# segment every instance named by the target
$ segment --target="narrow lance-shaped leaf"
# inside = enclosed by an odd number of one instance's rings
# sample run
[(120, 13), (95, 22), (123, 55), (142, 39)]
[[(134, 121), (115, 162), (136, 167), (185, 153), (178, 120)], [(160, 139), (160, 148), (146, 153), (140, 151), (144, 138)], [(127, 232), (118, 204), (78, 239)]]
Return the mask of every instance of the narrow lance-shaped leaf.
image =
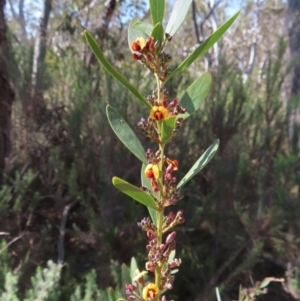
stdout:
[[(141, 182), (143, 186), (147, 188), (151, 191), (152, 191), (152, 188), (149, 180), (145, 175), (145, 171), (147, 164), (143, 164), (142, 166), (141, 173)], [(157, 225), (157, 211), (149, 207), (148, 206), (148, 210), (150, 215), (153, 222), (154, 223)]]
[(190, 116), (198, 110), (205, 99), (209, 91), (211, 83), (211, 77), (210, 73), (207, 72), (203, 74), (191, 84), (184, 94), (180, 101), (180, 105), (187, 110), (187, 112), (183, 114), (179, 114), (178, 117), (184, 118), (188, 118)]
[(133, 278), (134, 279), (136, 275), (136, 271), (138, 270), (138, 267), (135, 257), (132, 257), (131, 260), (130, 266), (130, 270), (131, 282), (133, 282)]
[(162, 121), (161, 122), (161, 139), (162, 144), (165, 144), (172, 138), (173, 134), (173, 130), (174, 130), (177, 117), (175, 116), (171, 116), (173, 117), (169, 117)]
[(131, 283), (131, 275), (129, 267), (125, 264), (123, 263), (121, 266), (121, 271), (122, 285), (126, 286), (125, 285), (125, 284), (130, 283)]
[(150, 4), (150, 8), (152, 20), (152, 22), (154, 26), (158, 23), (162, 23), (164, 15), (165, 4), (165, 0), (149, 0)]
[(131, 50), (131, 46), (133, 42), (137, 39), (141, 37), (143, 37), (146, 39), (151, 35), (153, 28), (153, 27), (151, 24), (143, 22), (136, 18), (135, 18), (129, 23), (128, 32), (128, 42), (130, 50)]
[(185, 19), (189, 9), (192, 2), (192, 0), (177, 0), (172, 11), (169, 21), (166, 28), (166, 33), (170, 34), (171, 36), (175, 36), (174, 35), (182, 24)]
[(219, 144), (219, 139), (217, 139), (204, 153), (196, 162), (193, 166), (189, 171), (179, 183), (176, 188), (180, 188), (184, 185), (191, 179), (201, 170), (203, 169), (212, 158), (216, 152), (218, 148)]
[(166, 81), (178, 74), (182, 72), (189, 66), (198, 59), (206, 53), (223, 35), (233, 23), (240, 13), (238, 12), (234, 15), (221, 26), (210, 36), (198, 47), (173, 71), (166, 79)]
[(106, 108), (106, 112), (107, 114), (108, 120), (113, 130), (118, 137), (122, 142), (138, 159), (144, 163), (148, 163), (145, 155), (145, 151), (143, 147), (138, 139), (135, 134), (129, 126), (124, 120), (112, 107), (108, 105)]
[(131, 197), (131, 198), (145, 206), (149, 207), (156, 210), (156, 205), (155, 201), (150, 195), (143, 191), (139, 188), (117, 177), (113, 177), (112, 182), (115, 187), (125, 194)]
[(89, 32), (85, 30), (84, 34), (89, 45), (95, 55), (99, 61), (104, 67), (107, 71), (109, 73), (118, 81), (131, 92), (138, 98), (141, 102), (149, 107), (150, 106), (140, 93), (116, 70), (114, 68), (106, 59), (104, 55), (100, 49), (97, 43), (90, 33)]

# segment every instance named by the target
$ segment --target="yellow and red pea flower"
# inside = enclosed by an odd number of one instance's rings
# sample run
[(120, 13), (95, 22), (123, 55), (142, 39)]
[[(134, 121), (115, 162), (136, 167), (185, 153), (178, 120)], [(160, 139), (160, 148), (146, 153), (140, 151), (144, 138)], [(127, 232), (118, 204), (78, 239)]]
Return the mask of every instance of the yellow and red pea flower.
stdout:
[(144, 50), (145, 50), (146, 45), (146, 41), (145, 38), (141, 37), (137, 39), (131, 44), (131, 48), (133, 51), (142, 52)]
[(150, 113), (150, 117), (155, 120), (158, 121), (165, 119), (169, 116), (169, 113), (167, 109), (163, 106), (153, 106), (151, 109)]
[(159, 293), (159, 289), (157, 285), (153, 283), (149, 283), (148, 285), (143, 288), (142, 296), (144, 300), (155, 299)]
[(172, 165), (173, 169), (171, 170), (178, 170), (178, 168), (179, 164), (177, 160), (172, 160), (168, 158), (166, 158), (166, 161), (168, 165)]
[(153, 38), (151, 37), (150, 36), (147, 40), (143, 37), (139, 37), (133, 42), (132, 42), (131, 46), (131, 50), (134, 51), (144, 53), (149, 52), (147, 51), (153, 52), (155, 51), (154, 42)]
[(148, 164), (146, 167), (145, 172), (145, 176), (150, 179), (153, 178), (158, 179), (160, 171), (159, 173), (159, 167), (157, 165), (153, 164)]

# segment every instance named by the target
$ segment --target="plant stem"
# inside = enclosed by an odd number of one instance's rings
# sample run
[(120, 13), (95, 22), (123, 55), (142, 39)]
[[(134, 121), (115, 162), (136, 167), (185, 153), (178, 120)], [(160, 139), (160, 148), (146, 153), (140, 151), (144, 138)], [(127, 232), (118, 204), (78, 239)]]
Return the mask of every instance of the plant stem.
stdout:
[[(160, 173), (158, 181), (159, 181), (159, 185), (160, 189), (159, 194), (159, 201), (162, 202), (163, 200), (163, 193), (161, 187), (162, 189), (163, 183), (163, 167), (164, 149), (164, 145), (159, 144), (160, 156), (159, 169)], [(157, 245), (161, 245), (162, 243), (162, 225), (163, 221), (164, 211), (162, 208), (157, 214)], [(160, 290), (161, 272), (162, 266), (159, 262), (158, 265), (155, 270), (155, 283)], [(157, 98), (159, 102), (160, 100), (160, 95), (161, 83), (157, 75), (155, 74), (157, 85)], [(161, 125), (158, 121), (159, 139), (161, 142)], [(155, 299), (155, 301), (158, 301), (160, 298), (160, 292)]]

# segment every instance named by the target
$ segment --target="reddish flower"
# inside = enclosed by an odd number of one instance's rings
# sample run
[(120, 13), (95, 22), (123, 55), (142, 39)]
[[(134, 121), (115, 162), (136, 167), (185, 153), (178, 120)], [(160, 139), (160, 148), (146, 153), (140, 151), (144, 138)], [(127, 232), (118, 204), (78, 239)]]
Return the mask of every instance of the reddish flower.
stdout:
[(146, 42), (145, 38), (141, 37), (137, 39), (131, 44), (131, 48), (133, 51), (142, 52), (143, 52), (143, 49), (144, 51), (146, 46)]
[(159, 169), (157, 165), (153, 164), (148, 164), (145, 170), (145, 176), (150, 179), (155, 178), (156, 180), (159, 176)]

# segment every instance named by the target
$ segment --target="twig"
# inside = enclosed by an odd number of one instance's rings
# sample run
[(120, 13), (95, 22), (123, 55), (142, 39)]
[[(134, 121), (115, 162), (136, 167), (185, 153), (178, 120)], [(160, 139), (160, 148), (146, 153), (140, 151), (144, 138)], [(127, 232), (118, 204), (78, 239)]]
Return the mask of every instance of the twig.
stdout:
[(64, 209), (63, 214), (60, 225), (59, 232), (59, 236), (57, 248), (58, 256), (58, 263), (63, 263), (65, 255), (64, 243), (65, 233), (65, 229), (68, 216), (70, 211), (78, 202), (78, 200), (76, 200), (71, 203), (65, 206)]
[[(25, 235), (29, 234), (28, 233), (24, 233), (16, 237), (8, 243), (1, 249), (0, 250), (0, 254), (12, 244), (21, 238)], [(1, 232), (4, 233), (6, 232)], [(5, 233), (4, 235), (6, 235)]]

